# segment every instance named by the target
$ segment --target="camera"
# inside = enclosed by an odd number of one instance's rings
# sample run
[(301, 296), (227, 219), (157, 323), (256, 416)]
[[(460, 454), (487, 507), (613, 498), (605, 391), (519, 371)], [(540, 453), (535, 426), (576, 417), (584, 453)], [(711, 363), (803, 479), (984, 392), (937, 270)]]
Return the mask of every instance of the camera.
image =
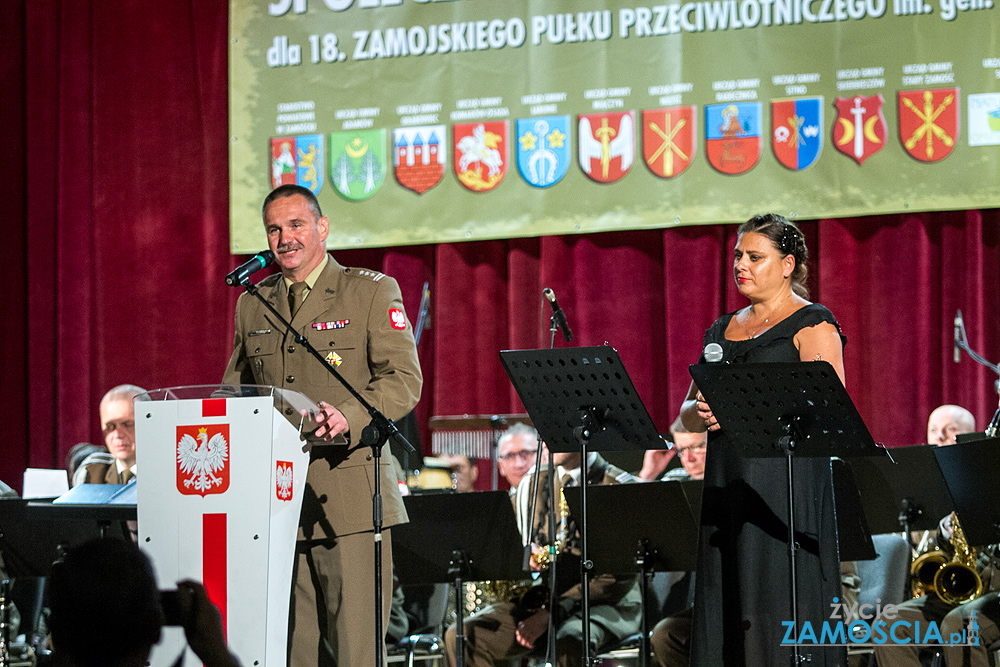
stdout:
[(184, 626), (185, 616), (177, 590), (165, 590), (160, 592), (160, 602), (164, 617), (164, 625), (169, 626)]

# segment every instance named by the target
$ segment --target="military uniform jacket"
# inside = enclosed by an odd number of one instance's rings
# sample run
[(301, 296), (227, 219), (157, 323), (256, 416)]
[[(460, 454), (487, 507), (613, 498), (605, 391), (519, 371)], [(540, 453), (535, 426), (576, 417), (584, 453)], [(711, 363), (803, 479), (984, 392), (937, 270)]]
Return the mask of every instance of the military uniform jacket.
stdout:
[[(312, 452), (303, 504), (299, 539), (318, 540), (372, 530), (372, 496), (374, 489), (371, 450), (359, 444), (360, 432), (371, 421), (366, 411), (321, 364), (295, 341), (255, 297), (243, 293), (236, 304), (234, 349), (222, 382), (229, 384), (257, 384), (278, 386), (300, 392), (315, 402), (324, 401), (342, 411), (350, 427), (348, 446), (317, 443)], [(339, 363), (337, 370), (367, 401), (392, 420), (400, 419), (415, 406), (423, 383), (411, 327), (404, 314), (397, 281), (378, 272), (341, 266), (331, 257), (291, 323), (330, 363)], [(380, 474), (385, 528), (407, 520), (387, 447), (381, 458)], [(260, 294), (286, 319), (290, 317), (287, 289), (280, 273), (266, 278), (258, 286)]]
[(96, 462), (86, 466), (86, 476), (83, 483), (94, 484), (123, 484), (124, 480), (122, 474), (118, 472), (117, 465), (113, 462), (109, 464), (107, 463)]

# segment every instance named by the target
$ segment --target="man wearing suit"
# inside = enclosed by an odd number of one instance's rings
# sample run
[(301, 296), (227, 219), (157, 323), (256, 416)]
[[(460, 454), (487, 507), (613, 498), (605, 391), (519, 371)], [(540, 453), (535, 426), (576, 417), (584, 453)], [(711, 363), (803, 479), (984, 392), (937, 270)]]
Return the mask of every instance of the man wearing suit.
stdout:
[(129, 384), (121, 384), (106, 392), (100, 403), (99, 410), (102, 431), (108, 452), (99, 452), (88, 456), (82, 461), (74, 478), (74, 486), (78, 477), (82, 475), (84, 483), (109, 484), (124, 484), (136, 476), (134, 397), (145, 392), (142, 388)]
[[(520, 655), (544, 653), (550, 610), (508, 601), (500, 601), (465, 619), (465, 665), (472, 667), (490, 667)], [(557, 542), (564, 542), (557, 566), (559, 596), (556, 610), (556, 664), (562, 667), (575, 667), (581, 665), (583, 646), (582, 588), (579, 565), (580, 535), (571, 519), (560, 509), (560, 525), (556, 530)], [(637, 577), (599, 574), (592, 577), (589, 584), (591, 652), (639, 631), (641, 600)], [(532, 470), (520, 480), (514, 500), (521, 534), (532, 536), (532, 569), (538, 569), (536, 556), (548, 550), (539, 546), (548, 543), (547, 512), (548, 486), (543, 476), (537, 488), (536, 519), (533, 526), (528, 523), (530, 491), (534, 474)], [(637, 481), (635, 477), (611, 465), (596, 452), (588, 454), (587, 479), (589, 484), (614, 484)], [(555, 498), (560, 498), (563, 487), (580, 485), (580, 453), (556, 453), (552, 455), (555, 466)], [(452, 626), (447, 630), (445, 638), (450, 664), (455, 664), (456, 628)], [(548, 572), (542, 574), (541, 582), (547, 586)], [(573, 566), (567, 557), (571, 554), (577, 556)]]
[[(251, 295), (243, 294), (237, 303), (234, 350), (224, 376), (224, 383), (275, 385), (300, 392), (318, 403), (317, 428), (309, 437), (312, 450), (301, 516), (290, 620), (290, 664), (294, 667), (336, 664), (340, 667), (369, 666), (376, 663), (372, 508), (373, 470), (371, 450), (360, 444), (361, 430), (370, 422), (366, 410), (305, 350), (300, 347), (263, 305)], [(404, 314), (397, 282), (378, 272), (340, 266), (324, 249), (330, 225), (312, 192), (299, 186), (282, 185), (267, 196), (262, 209), (268, 244), (282, 273), (266, 278), (258, 285), (260, 295), (274, 306), (366, 400), (392, 420), (405, 416), (418, 401), (422, 380), (411, 328)], [(407, 520), (387, 450), (379, 470), (383, 500), (383, 525), (387, 528)], [(392, 589), (391, 542), (388, 529), (382, 537), (382, 619), (387, 628)]]

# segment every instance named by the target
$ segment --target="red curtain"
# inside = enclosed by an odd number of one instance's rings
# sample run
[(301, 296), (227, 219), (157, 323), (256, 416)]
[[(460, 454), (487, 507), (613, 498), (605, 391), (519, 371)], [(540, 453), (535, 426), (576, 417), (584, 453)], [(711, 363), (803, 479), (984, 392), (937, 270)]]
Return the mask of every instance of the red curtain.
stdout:
[[(3, 88), (16, 103), (0, 106), (0, 121), (8, 128), (7, 157), (0, 165), (12, 223), (8, 231), (13, 285), (3, 291), (3, 400), (8, 416), (6, 455), (0, 459), (0, 478), (18, 487), (25, 466), (58, 467), (72, 443), (99, 439), (97, 403), (105, 390), (123, 381), (153, 387), (218, 381), (231, 347), (234, 291), (220, 278), (241, 260), (228, 254), (227, 1), (220, 0), (167, 3), (24, 0), (13, 3), (0, 29)], [(548, 345), (548, 311), (543, 308), (542, 287), (554, 289), (580, 345), (610, 344), (618, 349), (658, 428), (666, 431), (690, 382), (686, 367), (698, 358), (703, 330), (720, 314), (744, 305), (734, 288), (730, 269), (735, 227), (714, 226), (337, 252), (339, 262), (380, 269), (400, 280), (408, 313), (415, 319), (423, 282), (430, 282), (433, 308), (420, 354), (426, 381), (418, 415), (423, 426), (431, 415), (521, 411), (499, 361), (498, 350)], [(992, 361), (1000, 359), (1000, 210), (927, 213), (803, 222), (811, 253), (811, 293), (837, 315), (849, 340), (845, 353), (848, 389), (876, 439), (891, 445), (922, 442), (927, 414), (939, 403), (954, 402), (970, 408), (982, 425), (997, 407), (992, 375), (964, 356), (959, 365), (952, 362), (952, 319), (962, 309), (972, 346)]]

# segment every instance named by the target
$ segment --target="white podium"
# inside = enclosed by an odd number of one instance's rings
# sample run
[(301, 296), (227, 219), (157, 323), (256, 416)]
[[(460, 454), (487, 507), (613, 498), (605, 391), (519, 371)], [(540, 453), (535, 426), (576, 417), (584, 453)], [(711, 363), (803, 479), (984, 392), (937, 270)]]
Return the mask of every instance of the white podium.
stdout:
[[(272, 387), (211, 385), (158, 389), (136, 397), (135, 406), (137, 469), (142, 471), (137, 486), (139, 545), (152, 559), (161, 591), (175, 588), (178, 580), (191, 579), (203, 582), (210, 598), (220, 609), (230, 648), (246, 667), (286, 667), (290, 591), (299, 516), (310, 456), (303, 449), (300, 410), (317, 411), (317, 406), (301, 394)], [(152, 667), (169, 667), (187, 646), (182, 629), (167, 627), (151, 658)], [(200, 663), (188, 648), (187, 665)]]

